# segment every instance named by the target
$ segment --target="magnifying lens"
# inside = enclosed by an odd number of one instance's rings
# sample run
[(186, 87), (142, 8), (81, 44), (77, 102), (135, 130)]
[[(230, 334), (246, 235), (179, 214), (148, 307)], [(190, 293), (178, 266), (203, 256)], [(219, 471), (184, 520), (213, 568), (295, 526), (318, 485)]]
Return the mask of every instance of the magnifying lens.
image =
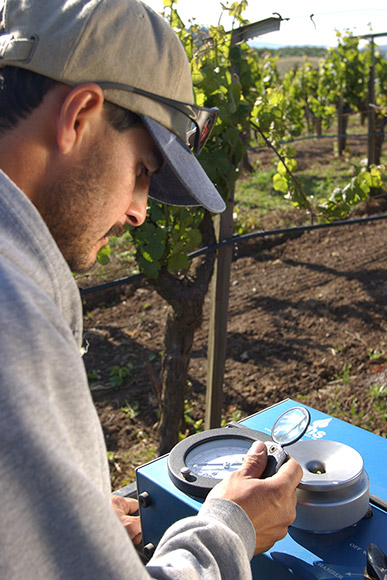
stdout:
[(305, 407), (294, 407), (289, 409), (280, 415), (273, 425), (271, 432), (272, 439), (283, 447), (290, 445), (296, 442), (305, 434), (310, 422), (310, 413)]

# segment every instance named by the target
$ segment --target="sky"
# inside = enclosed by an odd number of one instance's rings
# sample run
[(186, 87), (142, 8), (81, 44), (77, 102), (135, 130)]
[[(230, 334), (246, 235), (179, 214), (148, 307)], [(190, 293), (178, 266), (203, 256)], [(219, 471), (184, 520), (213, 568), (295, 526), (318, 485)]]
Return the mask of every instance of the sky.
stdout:
[[(386, 33), (385, 37), (376, 38), (375, 42), (379, 45), (387, 44), (387, 0), (370, 0), (366, 2), (368, 8), (357, 8), (353, 6), (358, 2), (351, 0), (326, 0), (321, 2), (298, 0), (273, 0), (269, 3), (256, 0), (250, 0), (249, 5), (244, 15), (251, 23), (271, 17), (276, 13), (280, 14), (283, 20), (279, 31), (268, 33), (258, 39), (254, 39), (254, 44), (265, 45), (295, 46), (300, 45), (323, 46), (337, 46), (336, 30), (342, 32), (349, 31), (356, 36), (372, 33)], [(185, 25), (190, 19), (195, 18), (196, 23), (206, 25), (217, 24), (222, 10), (220, 0), (178, 0), (176, 7)], [(163, 8), (163, 0), (143, 0), (156, 11), (161, 12)], [(231, 21), (223, 16), (221, 22), (226, 29), (231, 28)]]

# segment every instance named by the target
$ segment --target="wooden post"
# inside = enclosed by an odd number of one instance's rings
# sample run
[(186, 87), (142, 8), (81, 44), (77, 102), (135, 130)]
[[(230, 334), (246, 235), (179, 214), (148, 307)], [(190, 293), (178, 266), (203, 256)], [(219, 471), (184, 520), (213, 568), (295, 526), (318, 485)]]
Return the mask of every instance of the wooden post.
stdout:
[[(229, 298), (230, 274), (233, 249), (232, 244), (219, 249), (211, 285), (211, 296), (212, 302), (211, 307), (208, 346), (208, 360), (205, 421), (205, 429), (220, 427), (223, 396), (223, 384), (226, 355), (228, 306)], [(233, 236), (233, 200), (231, 200), (225, 212), (215, 217), (215, 224), (218, 240), (222, 241)]]
[(338, 153), (341, 158), (346, 146), (346, 127), (344, 114), (343, 98), (341, 94), (339, 101), (337, 109), (338, 117)]
[[(211, 286), (211, 307), (208, 349), (208, 363), (206, 401), (205, 429), (220, 427), (221, 419), (223, 392), (223, 381), (226, 356), (228, 308), (231, 264), (233, 251), (233, 246), (230, 244), (218, 250), (218, 254)], [(232, 31), (231, 47), (243, 41), (275, 30), (279, 30), (282, 17), (270, 18), (244, 26)], [(232, 237), (234, 225), (233, 220), (234, 198), (234, 189), (227, 200), (228, 206), (225, 212), (215, 218), (215, 224), (218, 242)], [(240, 73), (235, 64), (231, 69), (232, 77), (236, 79)]]
[(372, 165), (376, 163), (376, 113), (372, 105), (375, 105), (375, 65), (374, 42), (374, 38), (371, 36), (371, 64), (369, 73), (368, 94), (368, 134), (369, 132), (368, 141), (368, 168)]
[(370, 39), (371, 45), (371, 64), (369, 72), (368, 91), (368, 98), (367, 102), (368, 108), (368, 169), (371, 165), (380, 163), (379, 152), (377, 149), (378, 140), (379, 136), (376, 135), (376, 110), (371, 106), (375, 104), (375, 37), (383, 37), (387, 36), (387, 32), (383, 32), (381, 33), (373, 33), (359, 36), (355, 38)]

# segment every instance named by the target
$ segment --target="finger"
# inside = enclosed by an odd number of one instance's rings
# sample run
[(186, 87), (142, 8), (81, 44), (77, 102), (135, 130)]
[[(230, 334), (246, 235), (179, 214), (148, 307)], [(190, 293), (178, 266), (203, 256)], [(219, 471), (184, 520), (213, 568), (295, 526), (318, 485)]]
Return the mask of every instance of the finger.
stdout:
[(126, 501), (126, 506), (127, 511), (126, 512), (128, 515), (132, 515), (139, 511), (139, 504), (137, 500), (133, 498), (124, 498)]
[(135, 517), (131, 516), (127, 516), (122, 519), (122, 523), (128, 534), (134, 543), (137, 538), (138, 542), (141, 541), (142, 532), (141, 531), (141, 522), (139, 517), (135, 516)]
[(285, 462), (274, 476), (278, 481), (282, 480), (282, 481), (290, 483), (295, 487), (299, 484), (301, 480), (303, 475), (303, 471), (301, 467), (293, 458), (289, 457), (288, 461)]
[(121, 510), (123, 514), (128, 515), (132, 515), (136, 513), (139, 509), (137, 500), (133, 498), (128, 498), (120, 496), (113, 496), (113, 507), (117, 507)]
[(262, 474), (266, 466), (267, 460), (267, 449), (264, 443), (258, 440), (254, 442), (248, 451), (246, 456), (240, 469), (240, 471), (244, 476), (254, 478), (259, 478)]
[(131, 539), (134, 545), (136, 546), (140, 544), (142, 540), (142, 534), (140, 531), (134, 538), (132, 537)]

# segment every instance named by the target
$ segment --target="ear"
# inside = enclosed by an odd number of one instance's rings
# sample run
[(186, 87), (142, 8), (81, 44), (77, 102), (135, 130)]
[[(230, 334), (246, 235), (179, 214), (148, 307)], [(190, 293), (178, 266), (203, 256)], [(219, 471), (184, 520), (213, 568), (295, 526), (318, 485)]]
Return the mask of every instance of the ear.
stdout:
[(57, 142), (60, 152), (65, 155), (69, 154), (73, 148), (77, 146), (82, 138), (86, 136), (88, 132), (92, 132), (96, 122), (100, 122), (103, 117), (103, 109), (104, 97), (103, 90), (96, 83), (88, 83), (77, 86), (68, 93), (60, 109), (57, 126)]

